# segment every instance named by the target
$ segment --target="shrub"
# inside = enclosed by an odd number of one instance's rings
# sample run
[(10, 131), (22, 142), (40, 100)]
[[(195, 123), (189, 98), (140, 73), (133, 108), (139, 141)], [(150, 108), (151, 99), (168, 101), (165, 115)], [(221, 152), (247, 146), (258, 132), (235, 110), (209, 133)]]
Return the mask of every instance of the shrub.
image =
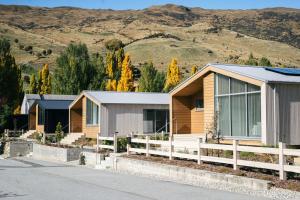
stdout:
[(48, 55), (52, 54), (52, 50), (50, 49), (47, 50), (47, 55)]
[(61, 142), (59, 141), (63, 138), (63, 134), (61, 122), (58, 122), (56, 126), (55, 135), (56, 133), (56, 142)]
[(40, 58), (42, 57), (42, 54), (41, 53), (37, 53), (37, 57)]
[(45, 50), (43, 50), (42, 53), (45, 57), (47, 55), (47, 51)]
[(85, 157), (82, 152), (81, 154), (80, 152), (79, 161), (79, 165), (85, 165), (86, 163)]
[(118, 146), (117, 152), (126, 152), (127, 150), (127, 138), (118, 138), (117, 143), (117, 148)]
[(19, 41), (17, 38), (13, 41), (16, 43), (20, 42)]
[(112, 39), (110, 40), (106, 42), (105, 41), (105, 45), (106, 49), (113, 51), (116, 51), (121, 48), (125, 46), (124, 45), (121, 40), (116, 39)]
[(25, 51), (32, 51), (33, 49), (33, 47), (29, 45), (30, 46), (26, 46), (25, 49)]
[(26, 74), (23, 78), (24, 82), (28, 84), (30, 83), (30, 77), (27, 75)]
[(22, 50), (24, 49), (24, 45), (20, 44), (19, 45), (19, 49)]

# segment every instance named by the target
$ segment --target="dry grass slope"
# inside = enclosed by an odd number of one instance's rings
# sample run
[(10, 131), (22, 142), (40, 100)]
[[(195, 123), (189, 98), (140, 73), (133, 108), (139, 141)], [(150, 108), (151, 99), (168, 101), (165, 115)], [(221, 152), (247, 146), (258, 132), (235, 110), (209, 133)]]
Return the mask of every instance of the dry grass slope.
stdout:
[[(104, 42), (113, 38), (117, 38), (128, 44), (125, 49), (131, 54), (133, 64), (138, 65), (146, 61), (152, 61), (158, 69), (166, 68), (172, 57), (178, 58), (179, 63), (186, 75), (189, 74), (190, 67), (194, 64), (200, 66), (210, 62), (237, 62), (242, 59), (246, 59), (252, 51), (255, 57), (267, 57), (274, 63), (278, 65), (300, 66), (300, 11), (296, 9), (290, 9), (282, 8), (244, 11), (208, 10), (197, 8), (187, 8), (182, 6), (166, 5), (151, 7), (147, 9), (135, 11), (92, 10), (64, 7), (51, 9), (47, 8), (39, 8), (24, 6), (0, 6), (0, 37), (7, 37), (12, 41), (13, 45), (12, 49), (18, 63), (30, 63), (37, 67), (41, 67), (43, 63), (49, 63), (51, 67), (55, 67), (55, 61), (60, 52), (71, 42), (81, 42), (86, 43), (92, 53), (98, 52), (105, 54)], [(47, 49), (52, 49), (53, 53), (50, 55), (39, 57), (39, 53)], [(31, 54), (19, 48), (20, 45), (34, 47)], [(18, 43), (13, 42), (17, 37)]]

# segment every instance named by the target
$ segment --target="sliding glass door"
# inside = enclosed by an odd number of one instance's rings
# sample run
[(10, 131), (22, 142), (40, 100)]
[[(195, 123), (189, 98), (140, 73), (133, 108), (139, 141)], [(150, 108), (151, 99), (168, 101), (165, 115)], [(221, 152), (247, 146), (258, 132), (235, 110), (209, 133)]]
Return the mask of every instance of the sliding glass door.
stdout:
[(231, 78), (218, 74), (216, 74), (215, 85), (215, 99), (218, 123), (218, 129), (219, 133), (223, 136), (236, 137), (261, 137), (261, 100), (260, 87), (244, 82)]

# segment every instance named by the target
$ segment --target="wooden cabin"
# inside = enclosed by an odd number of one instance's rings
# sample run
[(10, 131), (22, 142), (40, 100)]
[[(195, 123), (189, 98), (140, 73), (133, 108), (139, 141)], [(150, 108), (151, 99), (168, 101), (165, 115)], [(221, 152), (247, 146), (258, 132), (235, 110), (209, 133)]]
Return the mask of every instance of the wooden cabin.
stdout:
[(70, 133), (83, 133), (88, 138), (95, 138), (99, 132), (101, 136), (112, 136), (115, 132), (119, 135), (127, 135), (133, 133), (143, 134), (159, 132), (169, 132), (169, 109), (169, 94), (160, 93), (123, 92), (97, 91), (83, 91), (72, 103), (69, 108), (70, 119), (69, 121)]
[(29, 130), (36, 130), (37, 132), (48, 133), (54, 133), (58, 122), (62, 123), (63, 130), (66, 134), (69, 130), (68, 126), (69, 122), (69, 106), (72, 102), (71, 98), (74, 100), (76, 96), (72, 95), (63, 95), (64, 97), (60, 96), (59, 98), (51, 97), (47, 97), (47, 101), (43, 98), (40, 100), (36, 100), (31, 106), (28, 111), (28, 124)]
[(300, 130), (299, 126), (300, 114), (300, 71), (295, 69), (283, 69), (267, 67), (259, 67), (232, 65), (208, 64), (191, 77), (180, 84), (170, 92), (170, 110), (171, 134), (177, 134), (196, 135), (205, 138), (213, 133), (220, 136), (224, 141), (234, 139), (238, 139), (243, 142), (249, 144), (260, 144), (277, 145), (279, 140), (292, 145), (300, 145)]

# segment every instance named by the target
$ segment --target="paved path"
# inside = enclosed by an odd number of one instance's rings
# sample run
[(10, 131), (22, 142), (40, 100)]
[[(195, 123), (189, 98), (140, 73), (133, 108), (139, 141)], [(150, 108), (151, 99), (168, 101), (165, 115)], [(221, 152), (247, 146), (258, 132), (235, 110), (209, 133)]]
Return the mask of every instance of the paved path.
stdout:
[(261, 200), (265, 198), (252, 197), (240, 194), (202, 188), (151, 179), (128, 175), (119, 174), (111, 172), (59, 164), (41, 161), (36, 161), (27, 158), (20, 160), (0, 160), (0, 199), (27, 200), (95, 200), (172, 200), (207, 200), (205, 199), (214, 200), (220, 199), (229, 200)]

